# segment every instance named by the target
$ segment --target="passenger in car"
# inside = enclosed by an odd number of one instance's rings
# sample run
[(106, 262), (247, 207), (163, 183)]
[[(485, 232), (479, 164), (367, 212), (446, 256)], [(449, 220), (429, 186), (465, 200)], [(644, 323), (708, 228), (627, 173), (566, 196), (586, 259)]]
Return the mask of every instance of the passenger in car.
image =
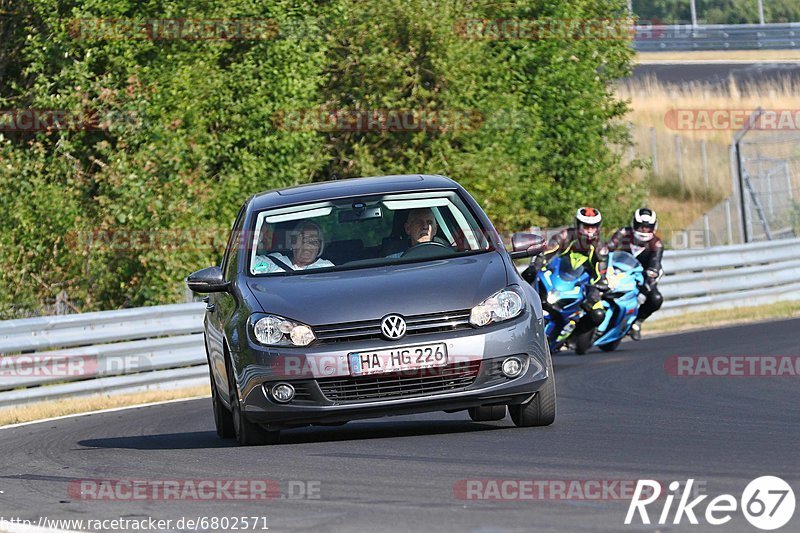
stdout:
[(257, 255), (252, 270), (255, 274), (319, 268), (335, 266), (333, 262), (320, 258), (324, 249), (324, 235), (319, 225), (309, 220), (303, 220), (296, 225), (293, 231), (294, 237), (291, 244), (291, 257), (277, 252), (272, 252), (265, 255)]
[[(438, 230), (438, 225), (432, 210), (429, 207), (411, 210), (405, 223), (404, 229), (410, 240), (409, 248), (419, 244), (432, 241)], [(406, 251), (403, 251), (391, 254), (386, 257), (390, 258), (398, 258)]]

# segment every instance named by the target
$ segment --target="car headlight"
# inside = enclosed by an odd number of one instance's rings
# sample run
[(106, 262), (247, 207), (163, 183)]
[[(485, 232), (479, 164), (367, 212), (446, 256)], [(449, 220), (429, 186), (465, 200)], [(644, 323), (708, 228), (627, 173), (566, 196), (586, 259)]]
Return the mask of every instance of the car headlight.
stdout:
[(523, 311), (524, 307), (523, 299), (516, 291), (507, 288), (502, 290), (488, 298), (476, 306), (472, 308), (470, 316), (470, 323), (476, 326), (484, 326), (491, 323), (501, 322), (516, 317)]
[(257, 320), (253, 326), (253, 332), (257, 341), (264, 345), (307, 346), (313, 342), (316, 338), (312, 330), (309, 326), (275, 315), (268, 315)]

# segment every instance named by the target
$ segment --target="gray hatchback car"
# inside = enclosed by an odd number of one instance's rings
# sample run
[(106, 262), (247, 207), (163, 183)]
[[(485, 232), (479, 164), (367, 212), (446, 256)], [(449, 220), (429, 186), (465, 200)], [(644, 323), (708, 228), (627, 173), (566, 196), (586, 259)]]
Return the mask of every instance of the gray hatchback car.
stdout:
[(533, 289), (520, 276), (512, 261), (542, 252), (544, 240), (532, 234), (514, 234), (511, 252), (507, 252), (498, 233), (474, 199), (457, 182), (443, 176), (405, 175), (331, 181), (266, 192), (249, 198), (238, 213), (221, 264), (189, 275), (188, 287), (206, 296), (205, 341), (211, 377), (212, 401), (217, 434), (244, 444), (277, 443), (279, 430), (308, 424), (337, 425), (356, 419), (435, 411), (467, 411), (474, 421), (501, 420), (509, 412), (516, 426), (545, 426), (555, 420), (556, 394), (552, 363), (544, 332), (541, 302)]

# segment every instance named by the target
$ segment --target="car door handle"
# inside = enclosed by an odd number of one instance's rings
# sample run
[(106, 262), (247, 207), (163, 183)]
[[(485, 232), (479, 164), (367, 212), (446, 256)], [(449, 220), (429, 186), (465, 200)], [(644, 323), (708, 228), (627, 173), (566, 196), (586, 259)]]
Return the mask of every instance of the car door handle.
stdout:
[(209, 312), (214, 312), (216, 308), (216, 305), (214, 304), (208, 303), (206, 306), (206, 310)]

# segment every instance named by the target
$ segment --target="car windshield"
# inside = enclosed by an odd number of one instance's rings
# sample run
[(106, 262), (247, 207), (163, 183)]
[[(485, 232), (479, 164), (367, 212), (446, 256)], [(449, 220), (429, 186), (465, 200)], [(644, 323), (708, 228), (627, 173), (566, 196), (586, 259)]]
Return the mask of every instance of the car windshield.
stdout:
[(256, 215), (249, 266), (250, 275), (283, 275), (369, 267), (436, 259), (444, 259), (492, 250), (486, 231), (454, 190), (441, 192), (410, 193), (360, 197), (266, 210)]

